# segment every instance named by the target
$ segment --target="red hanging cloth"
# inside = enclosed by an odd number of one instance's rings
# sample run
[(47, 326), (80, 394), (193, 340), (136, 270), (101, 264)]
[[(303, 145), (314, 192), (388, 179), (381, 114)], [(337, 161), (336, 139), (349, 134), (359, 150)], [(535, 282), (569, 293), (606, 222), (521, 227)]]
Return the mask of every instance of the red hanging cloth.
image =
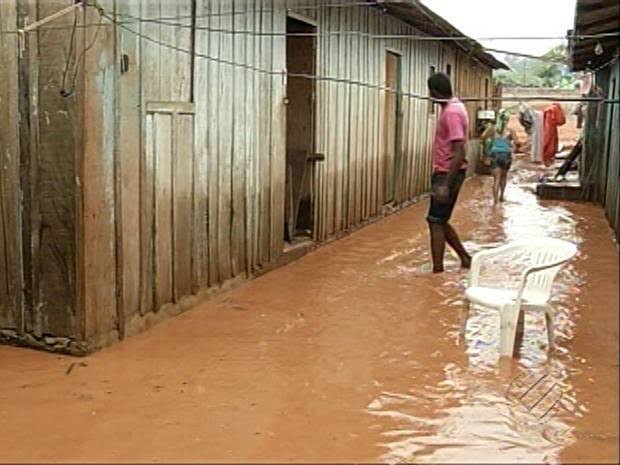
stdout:
[(543, 161), (546, 166), (551, 166), (555, 159), (555, 155), (559, 149), (558, 127), (564, 125), (566, 121), (565, 115), (561, 107), (558, 103), (554, 103), (543, 111), (544, 129)]

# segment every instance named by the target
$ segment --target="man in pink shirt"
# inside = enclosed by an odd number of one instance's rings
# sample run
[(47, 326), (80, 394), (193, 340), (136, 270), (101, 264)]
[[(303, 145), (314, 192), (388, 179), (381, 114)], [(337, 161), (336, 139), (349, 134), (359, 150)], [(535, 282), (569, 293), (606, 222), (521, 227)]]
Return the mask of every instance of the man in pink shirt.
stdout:
[(442, 73), (438, 73), (431, 76), (428, 80), (428, 85), (431, 97), (439, 102), (442, 108), (437, 124), (432, 151), (433, 172), (431, 181), (432, 187), (430, 207), (427, 219), (430, 228), (431, 246), (434, 273), (439, 273), (444, 271), (443, 261), (446, 241), (453, 248), (458, 255), (464, 268), (469, 268), (471, 264), (471, 258), (463, 246), (456, 232), (449, 223), (459, 192), (464, 180), (467, 167), (466, 152), (467, 137), (469, 125), (468, 116), (463, 104), (457, 99), (453, 97), (452, 87), (449, 77)]

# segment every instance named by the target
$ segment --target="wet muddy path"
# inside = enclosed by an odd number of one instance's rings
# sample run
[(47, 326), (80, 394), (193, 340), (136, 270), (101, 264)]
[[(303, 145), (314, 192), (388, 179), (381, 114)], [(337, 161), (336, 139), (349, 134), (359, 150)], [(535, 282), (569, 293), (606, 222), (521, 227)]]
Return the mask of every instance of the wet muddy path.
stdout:
[(577, 241), (580, 255), (558, 275), (553, 301), (556, 312), (556, 349), (547, 353), (544, 317), (528, 316), (520, 358), (498, 365), (498, 314), (477, 308), (470, 319), (464, 343), (458, 341), (459, 314), (466, 277), (453, 256), (447, 256), (447, 272), (438, 276), (429, 274), (424, 202), (366, 228), (141, 334), (83, 360), (0, 346), (0, 460), (7, 461), (297, 461), (539, 462), (618, 462), (618, 251), (601, 210), (593, 205), (538, 201), (532, 190), (536, 173), (522, 161), (513, 173), (505, 205), (495, 209), (490, 202), (490, 178), (474, 178), (466, 183), (453, 223), (472, 252), (514, 239), (546, 235)]

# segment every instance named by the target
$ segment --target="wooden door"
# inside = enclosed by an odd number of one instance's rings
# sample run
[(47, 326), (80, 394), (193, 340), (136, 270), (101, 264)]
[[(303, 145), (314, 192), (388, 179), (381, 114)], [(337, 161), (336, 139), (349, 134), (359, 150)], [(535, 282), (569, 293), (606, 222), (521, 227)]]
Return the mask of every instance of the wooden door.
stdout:
[(400, 127), (400, 119), (401, 79), (400, 75), (401, 69), (401, 57), (395, 53), (387, 51), (386, 54), (385, 67), (385, 85), (386, 89), (384, 103), (384, 126), (383, 130), (384, 134), (383, 159), (383, 188), (384, 203), (388, 203), (395, 200), (396, 188), (396, 170), (398, 154)]

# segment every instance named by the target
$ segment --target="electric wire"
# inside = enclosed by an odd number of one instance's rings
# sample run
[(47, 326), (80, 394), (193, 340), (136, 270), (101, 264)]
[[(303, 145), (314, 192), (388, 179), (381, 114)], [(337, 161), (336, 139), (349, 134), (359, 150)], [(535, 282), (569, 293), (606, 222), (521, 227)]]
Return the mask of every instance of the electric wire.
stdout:
[[(245, 63), (241, 63), (219, 57), (215, 57), (198, 52), (193, 52), (188, 49), (164, 42), (132, 29), (124, 24), (117, 23), (116, 19), (100, 8), (99, 13), (108, 20), (125, 30), (151, 43), (183, 53), (190, 54), (194, 53), (197, 58), (202, 58), (212, 62), (251, 71), (270, 76), (278, 76), (344, 84), (352, 85), (392, 93), (396, 93), (401, 96), (426, 101), (442, 102), (442, 100), (434, 99), (427, 95), (401, 91), (384, 86), (367, 83), (361, 81), (341, 78), (283, 71), (268, 70)], [(610, 103), (619, 103), (620, 101), (606, 100), (595, 98), (586, 98), (557, 97), (552, 99), (548, 96), (531, 96), (523, 98), (488, 97), (464, 97), (458, 99), (464, 102), (474, 102), (513, 101), (517, 102), (526, 101), (547, 101), (551, 100), (561, 102), (597, 102), (604, 101)]]

